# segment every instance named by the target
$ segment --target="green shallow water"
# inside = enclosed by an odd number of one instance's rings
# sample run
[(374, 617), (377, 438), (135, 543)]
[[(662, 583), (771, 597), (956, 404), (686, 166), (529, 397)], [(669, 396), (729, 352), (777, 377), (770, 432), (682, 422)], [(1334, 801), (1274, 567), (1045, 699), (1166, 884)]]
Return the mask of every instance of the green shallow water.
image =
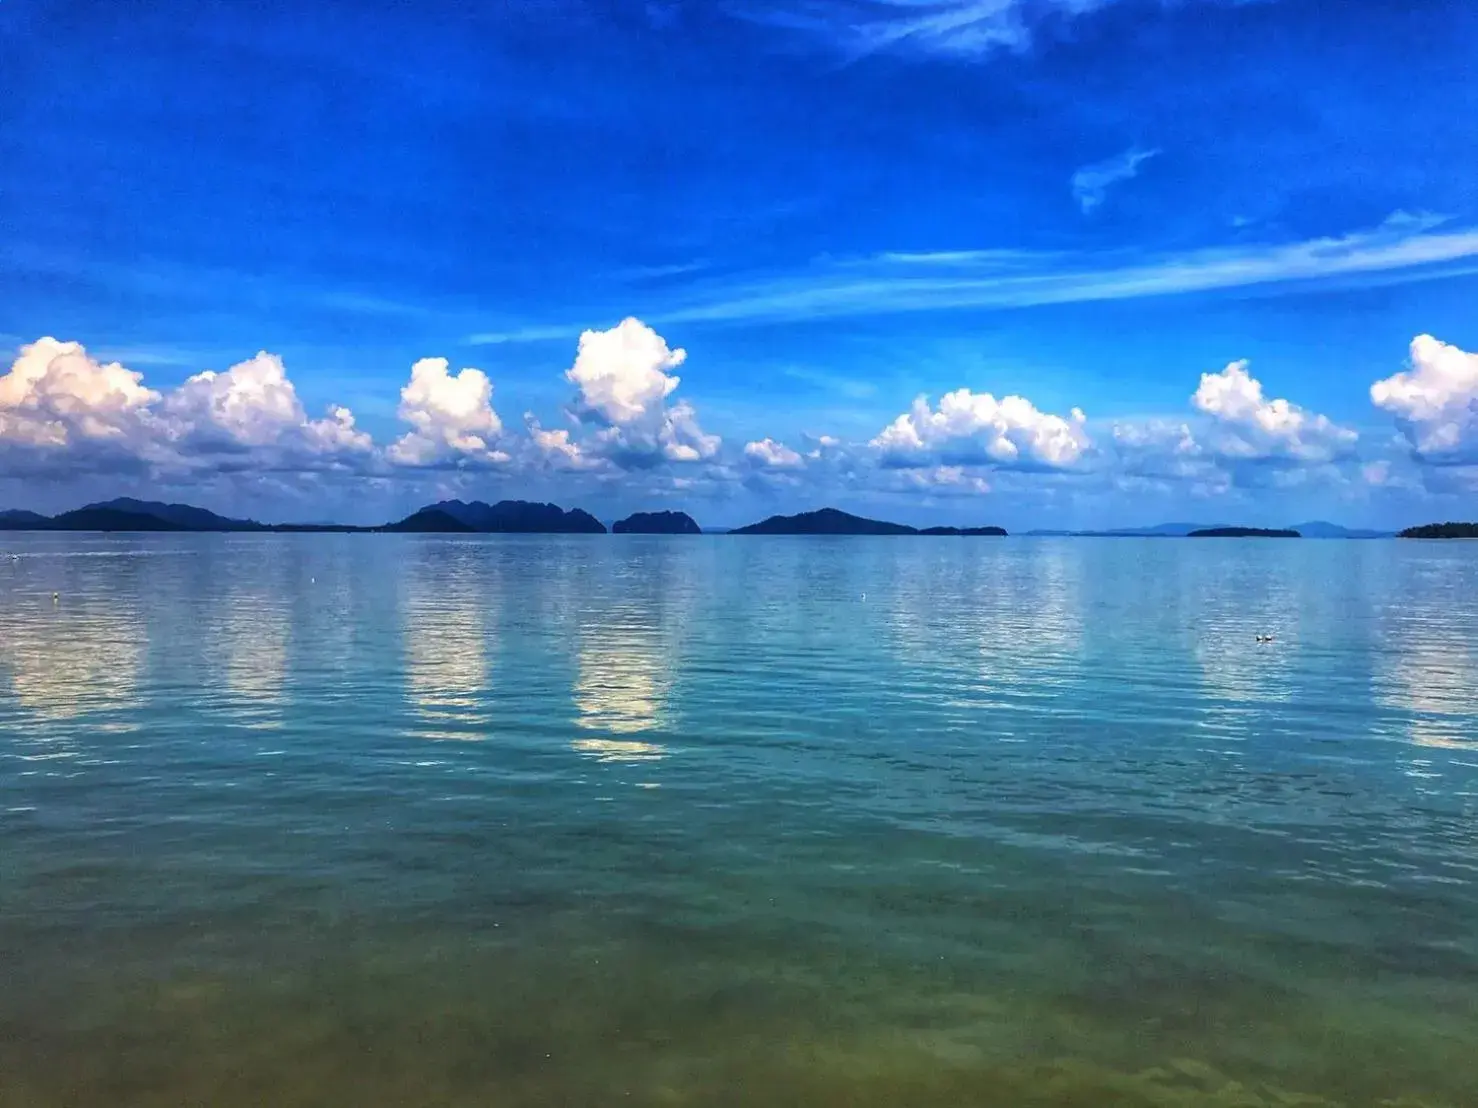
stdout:
[(1461, 544), (572, 538), (464, 539), (378, 536), (108, 537), (5, 535), (0, 552), (0, 1105), (1350, 1105), (1474, 1104), (1478, 1058), (1478, 549)]

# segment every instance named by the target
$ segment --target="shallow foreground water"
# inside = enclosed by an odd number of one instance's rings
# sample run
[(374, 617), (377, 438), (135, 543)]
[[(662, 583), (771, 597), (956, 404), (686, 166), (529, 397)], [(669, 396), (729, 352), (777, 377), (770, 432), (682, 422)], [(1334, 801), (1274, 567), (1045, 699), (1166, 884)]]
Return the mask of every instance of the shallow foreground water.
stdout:
[(0, 1106), (720, 1105), (1465, 1105), (1478, 1098), (1478, 544), (1363, 542), (334, 536), (0, 536)]

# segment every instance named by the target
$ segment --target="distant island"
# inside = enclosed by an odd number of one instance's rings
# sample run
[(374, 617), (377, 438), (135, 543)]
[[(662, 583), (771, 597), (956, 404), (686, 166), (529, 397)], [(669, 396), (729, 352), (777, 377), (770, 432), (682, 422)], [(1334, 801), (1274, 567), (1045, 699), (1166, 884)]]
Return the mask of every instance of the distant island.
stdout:
[(898, 535), (916, 534), (916, 529), (904, 525), (862, 518), (836, 509), (828, 508), (790, 516), (776, 515), (759, 522), (732, 530), (729, 534), (738, 535)]
[(1237, 538), (1246, 537), (1269, 538), (1302, 538), (1298, 531), (1290, 529), (1271, 529), (1247, 527), (1214, 527), (1191, 531), (1187, 537), (1194, 538)]
[(436, 531), (444, 528), (434, 526), (438, 521), (430, 513), (446, 516), (464, 525), (468, 531), (476, 533), (571, 533), (604, 534), (607, 528), (594, 517), (581, 509), (564, 510), (553, 504), (511, 500), (504, 500), (492, 505), (479, 501), (449, 500), (432, 505), (390, 527), (403, 532), (417, 529), (409, 524), (418, 517), (430, 518)]
[(1348, 528), (1324, 521), (1309, 521), (1291, 525), (1290, 529), (1298, 531), (1302, 538), (1325, 539), (1387, 539), (1395, 537), (1395, 532), (1370, 529)]
[(951, 527), (933, 527), (923, 530), (906, 525), (869, 519), (831, 508), (787, 516), (773, 516), (763, 521), (733, 530), (729, 534), (742, 535), (840, 535), (885, 536), (920, 535), (939, 536), (1005, 536), (1008, 532), (998, 527), (961, 528)]
[(1177, 522), (1171, 522), (1144, 527), (1135, 527), (1115, 528), (1098, 531), (1075, 532), (1080, 535), (1089, 535), (1097, 537), (1188, 537), (1192, 532), (1227, 525), (1222, 523), (1204, 524)]
[(924, 536), (996, 537), (1007, 537), (1008, 533), (1005, 529), (995, 526), (969, 527), (937, 526), (918, 530), (917, 534)]
[(274, 528), (252, 521), (231, 519), (206, 510), (187, 505), (119, 498), (112, 500), (94, 503), (51, 517), (32, 512), (8, 511), (0, 513), (0, 530), (95, 531), (118, 532), (197, 531), (268, 531)]
[(1408, 528), (1399, 532), (1398, 537), (1409, 539), (1469, 539), (1478, 538), (1478, 523), (1447, 522), (1429, 524)]
[[(27, 510), (0, 510), (0, 531), (120, 532), (373, 533), (438, 534), (605, 534), (608, 528), (589, 512), (538, 502), (505, 499), (492, 504), (481, 501), (446, 500), (425, 506), (399, 520), (378, 525), (362, 526), (326, 523), (270, 524), (224, 516), (192, 505), (119, 497), (50, 516)], [(741, 535), (833, 535), (1001, 537), (1008, 535), (1003, 527), (914, 526), (858, 516), (833, 507), (790, 515), (777, 515), (735, 530), (702, 529), (693, 517), (682, 511), (637, 512), (613, 523), (609, 531), (618, 534), (683, 535), (722, 533)], [(1393, 532), (1353, 529), (1319, 520), (1276, 529), (1220, 524), (1171, 523), (1106, 530), (1041, 529), (1025, 532), (1030, 537), (1271, 537), (1330, 539), (1368, 539), (1396, 537)], [(1399, 533), (1402, 538), (1478, 538), (1478, 523), (1448, 523), (1412, 527)]]
[(490, 505), (480, 501), (447, 501), (428, 506), (397, 522), (369, 527), (327, 524), (269, 524), (229, 518), (193, 506), (122, 498), (91, 504), (50, 518), (33, 512), (11, 510), (0, 512), (0, 531), (244, 533), (572, 533), (605, 534), (605, 525), (580, 508), (568, 511), (551, 504), (511, 500)]
[[(1236, 525), (1222, 523), (1202, 524), (1173, 522), (1141, 527), (1129, 527), (1098, 530), (1035, 529), (1025, 533), (1031, 537), (1092, 537), (1135, 538), (1190, 537), (1194, 532), (1219, 531), (1230, 529), (1247, 530)], [(1311, 521), (1292, 525), (1279, 530), (1297, 531), (1301, 538), (1326, 539), (1378, 539), (1395, 537), (1395, 532), (1349, 528), (1324, 521)]]
[(45, 525), (50, 522), (49, 517), (33, 512), (21, 510), (2, 510), (0, 514), (0, 529), (30, 529)]
[(661, 511), (659, 512), (638, 512), (614, 523), (611, 529), (615, 534), (673, 534), (694, 535), (702, 533), (697, 523), (688, 514), (677, 511)]
[(442, 510), (428, 507), (421, 509), (402, 520), (386, 525), (384, 531), (394, 533), (476, 533), (474, 528)]
[(88, 506), (80, 511), (116, 512), (141, 517), (156, 518), (184, 529), (197, 530), (229, 529), (234, 530), (259, 530), (263, 525), (253, 521), (227, 518), (210, 511), (185, 504), (144, 501), (124, 497)]

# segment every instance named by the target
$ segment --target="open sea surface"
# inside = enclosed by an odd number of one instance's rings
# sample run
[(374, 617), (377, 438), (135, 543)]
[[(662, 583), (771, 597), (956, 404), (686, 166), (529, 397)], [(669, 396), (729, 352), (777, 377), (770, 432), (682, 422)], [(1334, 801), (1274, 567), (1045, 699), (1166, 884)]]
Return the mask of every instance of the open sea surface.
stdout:
[(1478, 544), (1368, 541), (159, 535), (150, 537), (0, 534), (0, 1106), (826, 1106), (1453, 1106), (1478, 1104)]

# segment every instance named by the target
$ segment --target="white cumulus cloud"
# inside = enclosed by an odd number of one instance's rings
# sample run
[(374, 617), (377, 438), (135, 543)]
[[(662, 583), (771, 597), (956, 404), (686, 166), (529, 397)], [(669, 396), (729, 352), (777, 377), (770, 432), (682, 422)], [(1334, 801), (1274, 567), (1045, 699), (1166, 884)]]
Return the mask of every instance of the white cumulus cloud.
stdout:
[(805, 464), (801, 454), (768, 437), (764, 439), (747, 443), (744, 449), (745, 456), (755, 464), (764, 468), (781, 469), (789, 469), (798, 468)]
[(935, 409), (924, 396), (917, 398), (910, 412), (901, 414), (870, 443), (893, 465), (924, 465), (936, 460), (945, 464), (984, 464), (1020, 468), (1066, 468), (1078, 462), (1092, 448), (1083, 411), (1074, 407), (1067, 418), (1039, 411), (1030, 401), (1018, 396), (996, 397), (962, 388), (944, 395)]
[(390, 459), (402, 465), (425, 466), (456, 459), (500, 463), (509, 460), (509, 455), (494, 445), (504, 427), (491, 402), (493, 386), (486, 374), (475, 368), (465, 368), (452, 376), (447, 358), (421, 358), (412, 367), (410, 380), (402, 390), (398, 416), (413, 428), (390, 447)]
[(353, 414), (345, 407), (331, 406), (323, 419), (309, 420), (280, 357), (264, 351), (222, 372), (205, 371), (189, 378), (164, 400), (163, 411), (170, 429), (190, 452), (234, 451), (277, 446), (295, 454), (312, 456), (371, 451), (373, 445), (368, 435), (356, 428)]
[(628, 318), (608, 331), (587, 330), (581, 334), (575, 363), (566, 373), (566, 378), (579, 388), (582, 404), (612, 425), (626, 425), (646, 419), (680, 385), (680, 378), (666, 373), (686, 361), (686, 350), (672, 349), (658, 333), (635, 318)]
[(1375, 405), (1393, 415), (1413, 450), (1425, 460), (1444, 463), (1478, 462), (1478, 355), (1424, 334), (1412, 339), (1409, 352), (1409, 369), (1372, 384), (1370, 394)]
[(17, 470), (44, 468), (59, 475), (104, 470), (127, 465), (149, 467), (163, 473), (242, 467), (242, 455), (262, 468), (313, 469), (374, 449), (369, 436), (358, 429), (349, 409), (332, 405), (323, 419), (309, 420), (280, 359), (264, 352), (223, 372), (204, 371), (165, 395), (146, 386), (141, 373), (93, 358), (80, 343), (43, 338), (23, 347), (8, 373), (0, 377), (0, 444)]
[(161, 395), (143, 385), (143, 376), (115, 362), (103, 364), (90, 356), (81, 344), (44, 337), (22, 347), (8, 372), (0, 376), (0, 442), (58, 449), (101, 443), (136, 449), (146, 437), (151, 405), (157, 404)]
[(585, 468), (590, 462), (578, 443), (574, 442), (568, 429), (544, 429), (530, 412), (525, 414), (531, 443), (542, 459), (558, 468), (575, 469)]
[(636, 318), (628, 318), (607, 331), (586, 330), (580, 337), (575, 362), (564, 376), (579, 389), (574, 414), (581, 422), (601, 427), (582, 447), (623, 467), (646, 467), (662, 461), (693, 462), (714, 458), (721, 446), (720, 437), (703, 432), (694, 407), (686, 401), (667, 402), (682, 380), (669, 372), (685, 362), (686, 351), (671, 348), (663, 337)]
[(1218, 373), (1204, 373), (1191, 400), (1197, 409), (1211, 418), (1210, 445), (1215, 452), (1231, 459), (1257, 460), (1283, 458), (1310, 463), (1330, 462), (1348, 454), (1358, 437), (1355, 431), (1337, 425), (1323, 415), (1310, 412), (1283, 398), (1265, 398), (1262, 384), (1249, 374), (1246, 360), (1233, 362)]
[(1112, 426), (1112, 439), (1115, 455), (1115, 465), (1119, 474), (1128, 478), (1167, 481), (1203, 481), (1213, 478), (1215, 471), (1215, 460), (1209, 457), (1189, 424), (1183, 420), (1165, 419), (1150, 419), (1116, 423)]

